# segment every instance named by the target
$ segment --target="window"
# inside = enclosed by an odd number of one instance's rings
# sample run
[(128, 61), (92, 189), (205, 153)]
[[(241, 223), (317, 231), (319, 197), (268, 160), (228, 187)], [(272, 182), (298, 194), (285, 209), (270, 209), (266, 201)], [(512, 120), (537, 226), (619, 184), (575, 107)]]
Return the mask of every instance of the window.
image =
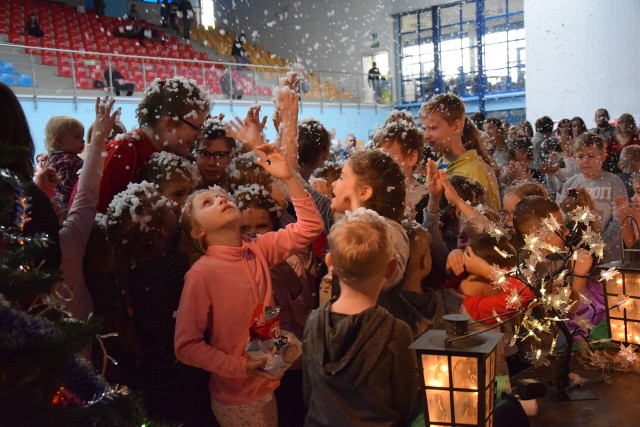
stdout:
[[(466, 1), (426, 9), (397, 16), (399, 32), (398, 37), (398, 48), (401, 78), (401, 96), (403, 102), (421, 102), (442, 91), (452, 92), (464, 97), (482, 97), (486, 94), (523, 91), (525, 86), (526, 57), (523, 0), (484, 0), (484, 18), (479, 23), (475, 1)], [(486, 81), (486, 87), (480, 84), (479, 77), (483, 74)], [(481, 62), (482, 70), (478, 68)]]
[(201, 21), (202, 25), (206, 28), (210, 26), (215, 29), (214, 0), (203, 0), (201, 4), (202, 6), (202, 10)]

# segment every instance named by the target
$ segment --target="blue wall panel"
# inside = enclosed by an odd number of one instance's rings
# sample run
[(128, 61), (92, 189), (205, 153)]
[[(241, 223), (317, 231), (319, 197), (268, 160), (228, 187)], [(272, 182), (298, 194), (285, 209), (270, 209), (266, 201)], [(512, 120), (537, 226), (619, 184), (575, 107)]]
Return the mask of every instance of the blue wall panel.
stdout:
[[(347, 134), (354, 133), (357, 139), (367, 141), (375, 128), (381, 124), (390, 112), (390, 108), (356, 107), (323, 107), (302, 104), (299, 119), (312, 118), (319, 120), (329, 130), (335, 128), (337, 132), (337, 139), (342, 141), (346, 139)], [(32, 100), (21, 98), (20, 102), (28, 119), (31, 131), (36, 147), (36, 154), (44, 151), (44, 128), (47, 121), (54, 115), (68, 115), (76, 118), (84, 124), (86, 130), (93, 123), (95, 116), (95, 101), (78, 101), (77, 109), (72, 101), (38, 100), (37, 107)], [(212, 114), (216, 115), (224, 113), (227, 120), (235, 116), (244, 117), (251, 104), (232, 105), (224, 104), (215, 104), (212, 110)], [(121, 101), (116, 103), (116, 107), (122, 107), (121, 120), (129, 130), (137, 126), (135, 114), (137, 103), (129, 101)], [(270, 117), (265, 133), (270, 140), (276, 136), (270, 119), (273, 112), (273, 106), (262, 106), (262, 114)]]

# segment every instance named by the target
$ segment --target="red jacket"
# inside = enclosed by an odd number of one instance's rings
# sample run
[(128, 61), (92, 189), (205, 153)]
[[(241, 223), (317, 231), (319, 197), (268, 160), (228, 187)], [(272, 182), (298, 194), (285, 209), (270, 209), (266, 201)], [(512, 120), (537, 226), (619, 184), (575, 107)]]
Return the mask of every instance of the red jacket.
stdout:
[[(520, 307), (513, 307), (507, 308), (507, 297), (509, 296), (511, 289), (517, 289), (520, 293), (522, 300), (521, 307), (525, 307), (535, 296), (531, 290), (521, 281), (512, 277), (507, 277), (508, 284), (507, 291), (499, 294), (488, 296), (470, 296), (463, 294), (464, 298), (463, 304), (469, 315), (475, 320), (482, 319), (496, 315), (493, 312), (500, 314), (515, 310)], [(490, 319), (482, 323), (491, 324), (496, 323), (498, 319)]]

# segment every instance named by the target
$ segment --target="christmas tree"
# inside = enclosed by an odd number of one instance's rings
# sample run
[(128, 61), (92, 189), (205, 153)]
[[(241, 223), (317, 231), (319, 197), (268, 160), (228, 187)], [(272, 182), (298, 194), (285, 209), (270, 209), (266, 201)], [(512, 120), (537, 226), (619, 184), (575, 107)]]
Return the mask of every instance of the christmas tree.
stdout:
[(113, 386), (96, 374), (94, 368), (77, 354), (91, 343), (100, 323), (94, 319), (84, 322), (73, 319), (61, 309), (60, 302), (56, 295), (56, 287), (62, 283), (61, 272), (42, 269), (42, 253), (51, 242), (46, 234), (33, 235), (23, 232), (30, 215), (30, 202), (19, 179), (6, 169), (0, 169), (0, 223), (5, 225), (0, 227), (0, 418), (4, 425), (23, 426), (134, 426), (147, 425), (141, 403), (125, 387)]

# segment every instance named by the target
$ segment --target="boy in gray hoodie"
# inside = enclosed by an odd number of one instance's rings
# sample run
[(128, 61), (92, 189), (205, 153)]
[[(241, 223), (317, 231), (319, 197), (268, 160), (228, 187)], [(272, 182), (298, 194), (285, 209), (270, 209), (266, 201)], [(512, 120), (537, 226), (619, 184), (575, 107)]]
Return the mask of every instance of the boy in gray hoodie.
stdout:
[(311, 313), (305, 326), (303, 342), (303, 362), (304, 396), (308, 411), (305, 426), (400, 426), (409, 424), (417, 413), (418, 405), (417, 361), (414, 352), (408, 348), (412, 341), (412, 333), (406, 323), (397, 319), (376, 303), (384, 281), (392, 276), (396, 266), (392, 254), (393, 245), (386, 221), (375, 212), (361, 208), (333, 226), (329, 235), (330, 252), (326, 257), (326, 264), (340, 280), (340, 296), (331, 300)]

